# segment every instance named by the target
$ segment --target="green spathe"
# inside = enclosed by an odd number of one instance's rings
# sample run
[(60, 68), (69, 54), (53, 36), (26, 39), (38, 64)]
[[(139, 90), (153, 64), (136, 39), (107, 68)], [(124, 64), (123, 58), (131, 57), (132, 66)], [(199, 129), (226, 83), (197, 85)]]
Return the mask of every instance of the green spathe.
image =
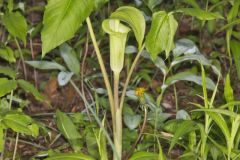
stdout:
[(102, 26), (104, 31), (110, 35), (110, 64), (112, 71), (116, 73), (120, 73), (123, 67), (124, 59), (124, 54), (127, 36), (127, 35), (130, 30), (131, 29), (120, 23), (120, 21), (116, 19), (108, 19), (104, 21), (103, 22)]

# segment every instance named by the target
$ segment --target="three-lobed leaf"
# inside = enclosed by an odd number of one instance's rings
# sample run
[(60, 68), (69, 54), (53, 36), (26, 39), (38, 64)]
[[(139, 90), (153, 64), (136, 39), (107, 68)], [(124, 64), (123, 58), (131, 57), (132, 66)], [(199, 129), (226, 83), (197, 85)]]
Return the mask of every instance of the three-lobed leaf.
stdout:
[(48, 0), (48, 5), (47, 3), (46, 9), (44, 13), (43, 23), (44, 27), (41, 33), (42, 45), (42, 56), (43, 58), (46, 54), (46, 53), (73, 37), (75, 32), (78, 30), (84, 20), (89, 16), (93, 9), (94, 5), (94, 1), (92, 0)]
[(152, 60), (155, 61), (159, 53), (160, 53), (163, 51), (165, 51), (166, 55), (166, 57), (168, 57), (170, 52), (174, 47), (174, 38), (178, 25), (178, 24), (173, 15), (171, 14), (173, 13), (167, 13), (164, 11), (160, 11), (155, 13), (154, 12), (151, 27), (151, 28), (146, 38), (146, 47), (151, 56)]

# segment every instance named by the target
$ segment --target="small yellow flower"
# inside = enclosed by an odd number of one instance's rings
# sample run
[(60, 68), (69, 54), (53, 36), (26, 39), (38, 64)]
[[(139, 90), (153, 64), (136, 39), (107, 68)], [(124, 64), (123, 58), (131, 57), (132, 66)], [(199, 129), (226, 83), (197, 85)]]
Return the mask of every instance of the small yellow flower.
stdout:
[(136, 88), (135, 92), (136, 96), (141, 97), (143, 97), (145, 90), (145, 88), (141, 87), (137, 87), (139, 88)]

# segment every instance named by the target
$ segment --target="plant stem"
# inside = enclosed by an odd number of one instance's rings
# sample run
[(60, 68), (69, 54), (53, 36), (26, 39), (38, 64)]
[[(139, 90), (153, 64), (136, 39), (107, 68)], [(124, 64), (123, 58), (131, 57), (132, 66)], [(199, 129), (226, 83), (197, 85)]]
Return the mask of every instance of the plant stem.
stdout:
[(114, 131), (114, 142), (116, 149), (117, 154), (114, 154), (114, 160), (118, 160), (117, 159), (121, 160), (122, 150), (122, 111), (119, 107), (119, 73), (114, 72), (114, 105), (116, 113), (115, 121), (115, 125), (116, 127)]
[(114, 142), (116, 150), (116, 154), (114, 154), (114, 160), (121, 160), (122, 154), (122, 126), (123, 128), (122, 123), (122, 110), (119, 108), (117, 108), (116, 111), (116, 129), (114, 135)]
[[(33, 44), (31, 36), (29, 41), (30, 43), (30, 49), (32, 57), (32, 61), (33, 60), (35, 59), (34, 52)], [(35, 85), (36, 89), (38, 86), (37, 83), (38, 85), (37, 76), (37, 72), (35, 68), (34, 69), (34, 77)]]
[[(100, 50), (97, 43), (96, 39), (91, 22), (89, 16), (86, 20), (88, 28), (93, 45), (96, 53), (101, 70), (107, 90), (109, 99), (110, 106), (112, 118), (115, 117), (114, 102), (113, 95), (111, 87), (106, 69), (101, 55)], [(113, 120), (113, 130), (115, 127), (115, 123)]]
[(17, 151), (18, 140), (19, 138), (19, 133), (17, 133), (16, 138), (14, 150), (13, 157), (12, 159), (15, 160)]
[(178, 104), (178, 96), (177, 91), (175, 83), (173, 86), (174, 88), (174, 93), (175, 103), (175, 107), (177, 113), (179, 109)]
[(20, 57), (22, 62), (24, 75), (25, 81), (27, 78), (27, 72), (25, 63), (22, 51), (19, 44), (17, 38), (16, 40), (16, 36), (14, 39), (16, 44), (19, 51)]
[(127, 76), (127, 78), (124, 85), (120, 101), (120, 108), (122, 111), (123, 106), (126, 93), (129, 82), (133, 72), (140, 57), (143, 50), (145, 46), (145, 45), (144, 43), (138, 52), (137, 55), (134, 60), (132, 65)]

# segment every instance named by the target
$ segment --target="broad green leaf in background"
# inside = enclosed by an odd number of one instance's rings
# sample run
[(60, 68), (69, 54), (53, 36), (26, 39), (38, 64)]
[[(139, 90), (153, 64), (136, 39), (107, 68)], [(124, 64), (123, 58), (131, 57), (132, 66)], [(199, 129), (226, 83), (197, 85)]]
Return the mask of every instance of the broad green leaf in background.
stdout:
[(153, 14), (152, 25), (151, 23), (151, 28), (146, 38), (146, 47), (151, 56), (152, 60), (155, 61), (157, 57), (157, 56), (160, 52), (165, 51), (166, 55), (166, 59), (169, 55), (169, 53), (174, 47), (174, 38), (176, 30), (177, 30), (178, 24), (174, 17), (173, 17), (172, 13), (166, 13), (165, 11), (161, 11)]
[(206, 112), (213, 120), (221, 130), (225, 137), (227, 143), (230, 139), (231, 135), (229, 130), (228, 125), (226, 121), (221, 114), (216, 113), (212, 112)]
[(195, 54), (201, 54), (198, 48), (194, 42), (188, 39), (182, 38), (184, 39), (181, 39), (177, 40), (176, 45), (175, 43), (175, 48), (173, 49), (173, 53), (174, 57), (178, 57), (182, 55), (182, 54), (186, 55)]
[(147, 5), (152, 12), (156, 6), (160, 5), (163, 1), (164, 0), (144, 0), (144, 1)]
[(101, 7), (106, 3), (110, 1), (108, 0), (95, 0), (95, 9), (99, 9)]
[(36, 99), (40, 101), (44, 101), (44, 98), (40, 93), (32, 84), (27, 81), (23, 80), (19, 79), (21, 80), (17, 80), (19, 86), (26, 92), (30, 92)]
[(136, 128), (137, 128), (141, 121), (141, 115), (137, 115), (125, 114), (124, 117), (124, 122), (127, 127), (131, 130), (135, 129)]
[(0, 87), (1, 85), (0, 90), (0, 97), (4, 96), (9, 93), (13, 90), (15, 90), (17, 87), (17, 82), (14, 80), (9, 80), (6, 78), (0, 78)]
[(240, 79), (240, 42), (233, 40), (232, 39), (231, 43), (230, 43), (233, 56), (237, 72), (238, 79)]
[(171, 63), (171, 67), (184, 61), (190, 61), (192, 60), (197, 61), (201, 64), (205, 66), (210, 66), (216, 75), (220, 75), (221, 77), (221, 74), (220, 69), (219, 69), (214, 65), (211, 64), (210, 61), (201, 54), (186, 54), (186, 55), (174, 58), (174, 59)]
[(177, 126), (179, 127), (175, 128), (175, 131), (174, 136), (171, 140), (171, 145), (170, 143), (169, 151), (173, 150), (172, 149), (179, 139), (181, 137), (195, 130), (199, 129), (199, 128), (196, 122), (189, 120), (184, 120)]
[(0, 66), (0, 74), (2, 74), (8, 76), (13, 79), (15, 79), (17, 75), (17, 73), (13, 70), (11, 68), (7, 67)]
[(8, 4), (7, 7), (9, 12), (13, 12), (12, 11), (14, 7), (14, 3), (13, 0), (8, 0)]
[(137, 9), (133, 7), (126, 6), (118, 8), (115, 12), (113, 12), (109, 18), (118, 19), (125, 22), (130, 26), (133, 31), (135, 36), (138, 43), (138, 48), (141, 48), (144, 37), (146, 25), (144, 17), (142, 13)]
[(134, 153), (130, 159), (128, 160), (157, 160), (158, 158), (158, 154), (149, 152), (139, 151), (141, 152), (138, 152)]
[(224, 89), (224, 96), (227, 102), (231, 102), (234, 101), (233, 88), (232, 90), (230, 76), (228, 73), (225, 80)]
[(200, 8), (199, 4), (195, 1), (197, 0), (182, 0), (182, 2), (190, 5), (195, 8)]
[(65, 71), (66, 69), (65, 67), (55, 62), (47, 61), (25, 61), (26, 63), (35, 68), (43, 70), (56, 70)]
[(224, 19), (220, 14), (216, 12), (216, 13), (206, 11), (201, 9), (195, 8), (181, 8), (183, 9), (179, 9), (175, 12), (183, 12), (183, 13), (197, 18), (201, 20), (209, 20), (220, 19)]
[(45, 159), (46, 160), (93, 160), (95, 159), (91, 157), (83, 154), (81, 153), (58, 153), (60, 154), (55, 154), (51, 156), (50, 157)]
[[(168, 78), (167, 79), (165, 83), (165, 84), (162, 85), (162, 89), (164, 89), (168, 87), (168, 86), (173, 84), (179, 81), (190, 81), (195, 83), (199, 85), (202, 85), (202, 77), (200, 76), (198, 76), (191, 72), (187, 71), (183, 72), (181, 72), (174, 75)], [(214, 83), (210, 78), (206, 77), (206, 85), (207, 89), (213, 90), (215, 89), (215, 85)]]
[(7, 47), (3, 49), (0, 49), (0, 57), (8, 61), (9, 62), (15, 62), (16, 60), (14, 56), (14, 53), (10, 47)]
[(16, 132), (22, 133), (24, 134), (31, 135), (33, 134), (31, 130), (27, 127), (29, 127), (29, 125), (31, 125), (33, 121), (32, 120), (29, 116), (21, 114), (15, 113), (11, 113), (6, 115), (5, 115), (2, 121), (4, 125)]
[(60, 48), (60, 52), (61, 56), (64, 60), (66, 64), (70, 70), (72, 72), (76, 74), (77, 76), (80, 72), (80, 65), (79, 60), (78, 60), (75, 52), (73, 48), (72, 48), (67, 44), (65, 43), (61, 45)]
[(201, 64), (203, 65), (210, 66), (211, 64), (207, 58), (206, 58), (201, 54), (188, 54), (183, 56), (182, 56), (174, 58), (175, 59), (171, 62), (171, 66), (173, 66), (180, 63), (184, 61), (189, 61), (193, 60), (197, 61)]
[[(157, 57), (155, 61), (154, 62), (155, 66), (161, 70), (164, 75), (166, 75), (168, 70), (168, 69), (164, 61), (161, 57)], [(145, 50), (144, 49), (141, 55), (142, 56), (147, 59), (151, 60), (151, 58), (149, 52)]]
[(177, 111), (176, 115), (176, 119), (189, 120), (191, 120), (191, 118), (189, 114), (187, 113), (188, 112), (182, 109), (178, 111)]
[(25, 45), (26, 43), (27, 27), (27, 23), (25, 18), (18, 12), (9, 12), (11, 13), (7, 13), (4, 15), (2, 20), (4, 25), (8, 31), (11, 35), (18, 38), (24, 42)]
[(56, 114), (56, 118), (57, 126), (60, 131), (63, 135), (70, 143), (75, 152), (79, 152), (81, 149), (81, 145), (80, 147), (81, 141), (81, 136), (76, 127), (70, 118), (64, 113), (58, 110), (57, 110)]
[(41, 33), (42, 47), (42, 56), (43, 58), (46, 54), (46, 53), (73, 37), (75, 33), (79, 28), (84, 20), (88, 17), (93, 9), (94, 5), (94, 1), (92, 0), (48, 0), (48, 3), (45, 10), (44, 14), (43, 23), (44, 27)]
[(75, 74), (71, 72), (67, 72), (61, 71), (58, 75), (58, 82), (60, 86), (63, 86), (67, 84), (71, 79), (71, 77)]
[[(228, 24), (230, 24), (235, 20), (238, 15), (239, 11), (240, 2), (239, 0), (235, 0), (234, 3), (234, 4), (229, 12), (227, 16), (227, 20)], [(230, 60), (230, 64), (232, 62), (231, 47), (231, 38), (233, 30), (233, 27), (229, 27), (226, 32), (226, 36), (227, 48), (228, 54), (231, 61)]]

